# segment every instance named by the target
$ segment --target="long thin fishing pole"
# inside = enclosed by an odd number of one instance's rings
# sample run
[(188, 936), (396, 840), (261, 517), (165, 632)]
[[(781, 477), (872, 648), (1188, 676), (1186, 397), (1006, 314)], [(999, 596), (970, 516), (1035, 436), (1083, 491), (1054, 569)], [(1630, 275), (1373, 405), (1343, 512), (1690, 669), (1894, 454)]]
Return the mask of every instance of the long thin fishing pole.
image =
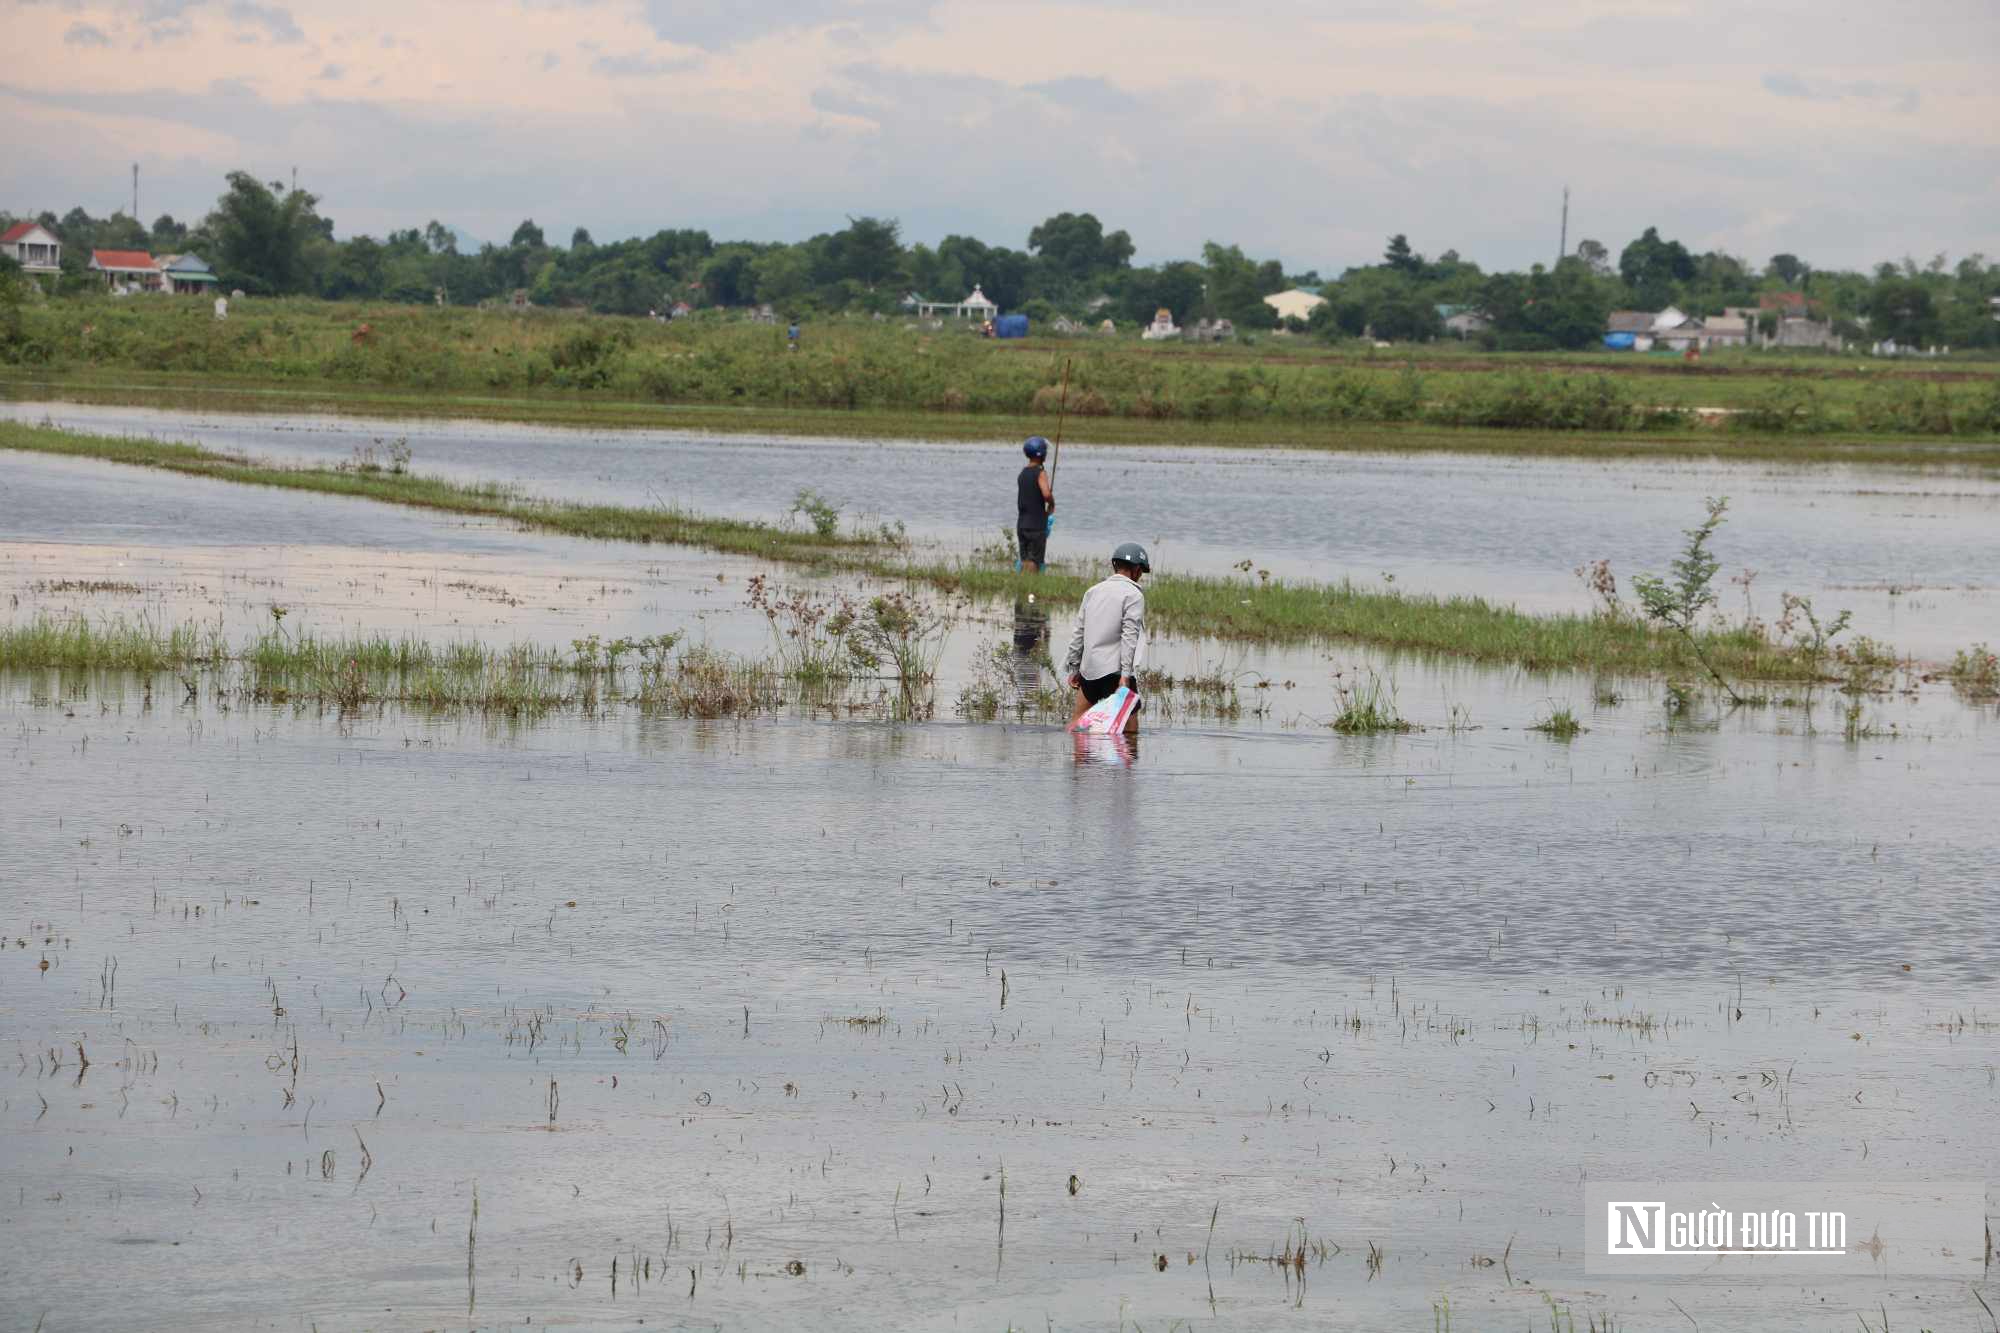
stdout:
[(1051, 486), (1059, 462), (1060, 448), (1066, 415), (1067, 390), (1070, 376), (1071, 360), (1065, 357), (1062, 381), (1058, 426), (1051, 453), (1050, 470)]

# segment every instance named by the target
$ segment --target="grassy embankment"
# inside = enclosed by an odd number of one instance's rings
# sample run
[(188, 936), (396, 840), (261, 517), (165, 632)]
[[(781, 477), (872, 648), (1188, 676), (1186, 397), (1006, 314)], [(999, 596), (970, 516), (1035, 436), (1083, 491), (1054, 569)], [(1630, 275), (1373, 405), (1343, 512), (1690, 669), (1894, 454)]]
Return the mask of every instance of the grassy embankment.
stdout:
[(231, 645), (218, 626), (188, 622), (164, 627), (147, 620), (36, 617), (18, 624), (0, 625), (0, 670), (129, 671), (147, 676), (146, 695), (150, 702), (154, 674), (174, 672), (190, 700), (206, 685), (212, 692), (268, 704), (311, 703), (349, 709), (391, 701), (431, 709), (534, 716), (570, 706), (592, 711), (617, 698), (687, 716), (743, 715), (773, 709), (787, 699), (782, 671), (773, 663), (736, 659), (699, 647), (674, 656), (677, 635), (616, 644), (608, 655), (597, 641), (580, 642), (570, 655), (519, 643), (500, 650), (466, 639), (437, 645), (412, 638), (354, 634), (329, 637), (287, 630), (280, 614), (262, 635)]
[(1640, 355), (1485, 355), (1439, 346), (1346, 350), (1305, 338), (1260, 337), (1253, 346), (1146, 345), (1130, 337), (986, 342), (955, 328), (935, 332), (857, 319), (809, 324), (800, 352), (786, 352), (782, 330), (714, 317), (667, 324), (555, 311), (498, 312), (291, 300), (246, 302), (218, 323), (199, 302), (67, 298), (26, 309), (20, 333), (0, 349), (0, 382), (9, 392), (253, 407), (432, 413), (589, 424), (987, 439), (1050, 429), (1064, 359), (1072, 360), (1068, 436), (1098, 442), (1278, 443), (1331, 448), (1450, 448), (1500, 452), (1731, 454), (1779, 458), (2000, 459), (2000, 450), (1966, 448), (1966, 441), (2000, 441), (2000, 370), (1992, 362), (1885, 364), (1845, 357), (1743, 352), (1718, 354), (1693, 367)]
[[(280, 466), (179, 444), (78, 434), (0, 422), (0, 449), (100, 459), (220, 480), (337, 494), (497, 519), (574, 536), (641, 542), (665, 542), (908, 582), (979, 597), (1009, 597), (1030, 585), (1047, 604), (1075, 604), (1093, 576), (1061, 566), (1026, 584), (1007, 561), (917, 551), (862, 533), (834, 535), (669, 510), (566, 503), (529, 498), (497, 485), (468, 485), (384, 471)], [(1532, 615), (1474, 597), (1435, 597), (1341, 584), (1166, 575), (1148, 581), (1148, 610), (1153, 624), (1175, 633), (1247, 641), (1349, 639), (1381, 646), (1542, 668), (1670, 674), (1697, 669), (1684, 644), (1628, 616)], [(1745, 679), (1800, 679), (1815, 674), (1809, 656), (1738, 627), (1705, 632), (1703, 649), (1721, 671)]]

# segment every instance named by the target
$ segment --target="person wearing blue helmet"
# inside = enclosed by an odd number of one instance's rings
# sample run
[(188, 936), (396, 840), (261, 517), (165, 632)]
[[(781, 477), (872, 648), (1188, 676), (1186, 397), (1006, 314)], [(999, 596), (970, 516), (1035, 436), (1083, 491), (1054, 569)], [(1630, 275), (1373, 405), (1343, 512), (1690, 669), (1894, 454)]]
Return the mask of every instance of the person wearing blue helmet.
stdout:
[(1051, 478), (1044, 465), (1049, 451), (1048, 441), (1039, 435), (1026, 440), (1023, 449), (1028, 461), (1017, 476), (1017, 535), (1019, 543), (1019, 568), (1028, 573), (1039, 573), (1045, 562), (1047, 539), (1052, 528), (1055, 505)]

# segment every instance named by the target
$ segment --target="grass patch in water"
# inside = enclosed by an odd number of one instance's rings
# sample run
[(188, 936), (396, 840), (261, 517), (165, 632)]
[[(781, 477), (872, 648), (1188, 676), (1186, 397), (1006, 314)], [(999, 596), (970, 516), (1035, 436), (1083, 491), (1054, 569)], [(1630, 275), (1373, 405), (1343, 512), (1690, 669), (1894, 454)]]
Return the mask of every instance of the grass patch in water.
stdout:
[(1560, 741), (1570, 741), (1587, 729), (1578, 720), (1570, 706), (1552, 704), (1548, 713), (1543, 719), (1529, 726), (1529, 730), (1543, 732)]
[(1386, 732), (1407, 732), (1415, 729), (1415, 725), (1401, 716), (1397, 708), (1394, 685), (1372, 669), (1366, 670), (1350, 682), (1344, 672), (1336, 672), (1334, 686), (1339, 710), (1330, 725), (1334, 730), (1347, 734), (1374, 734)]
[[(1255, 642), (1347, 639), (1392, 648), (1549, 669), (1580, 669), (1632, 673), (1671, 673), (1695, 665), (1694, 647), (1720, 671), (1745, 679), (1811, 679), (1820, 673), (1810, 654), (1741, 625), (1700, 629), (1690, 639), (1664, 633), (1631, 616), (1599, 613), (1534, 615), (1476, 597), (1413, 594), (1353, 584), (1167, 574), (1146, 581), (1150, 623), (1176, 634)], [(682, 545), (903, 581), (982, 598), (1011, 598), (1031, 587), (1044, 604), (1075, 605), (1096, 576), (1059, 566), (1025, 579), (999, 558), (912, 552), (906, 543), (876, 533), (829, 533), (674, 510), (540, 500), (494, 483), (466, 484), (413, 474), (278, 465), (214, 452), (192, 445), (74, 433), (49, 427), (0, 422), (0, 449), (96, 459), (227, 481), (355, 497), (495, 519), (576, 537)]]

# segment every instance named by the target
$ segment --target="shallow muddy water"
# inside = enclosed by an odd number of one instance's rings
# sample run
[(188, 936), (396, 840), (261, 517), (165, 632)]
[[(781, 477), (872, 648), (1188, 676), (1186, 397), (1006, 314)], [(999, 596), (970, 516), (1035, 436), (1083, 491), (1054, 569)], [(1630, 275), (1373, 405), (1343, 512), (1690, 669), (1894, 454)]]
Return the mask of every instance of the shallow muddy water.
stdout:
[[(1662, 685), (1404, 659), (1343, 648), (1244, 650), (1158, 637), (1149, 662), (1239, 677), (1240, 716), (1153, 716), (1136, 743), (1074, 742), (1055, 725), (875, 722), (796, 713), (689, 722), (621, 701), (526, 722), (385, 708), (274, 707), (120, 674), (0, 671), (0, 1330), (565, 1328), (1538, 1329), (1986, 1328), (1997, 1286), (1915, 1276), (1892, 1247), (1861, 1276), (1805, 1282), (1733, 1271), (1645, 1282), (1585, 1276), (1583, 1186), (1590, 1179), (1988, 1180), (2000, 1155), (2000, 931), (1991, 913), (2000, 716), (1933, 683), (1865, 699), (1866, 734), (1843, 738), (1838, 694), (1759, 709), (1665, 711)], [(365, 502), (196, 481), (85, 462), (0, 455), (0, 603), (5, 613), (216, 621), (240, 640), (287, 607), (286, 628), (539, 643), (677, 630), (735, 653), (769, 652), (771, 629), (744, 599), (755, 564), (672, 548), (580, 542)], [(1331, 671), (1387, 673), (1418, 732), (1357, 738), (1330, 733)], [(1027, 626), (1028, 610), (963, 606), (940, 673), (939, 711)], [(870, 445), (703, 444), (735, 468)], [(1589, 729), (1568, 744), (1523, 728), (1562, 701)], [(915, 449), (968, 472), (971, 451)]]
[[(1884, 1307), (1897, 1327), (1980, 1327), (1969, 1286), (1897, 1275), (1810, 1283), (1715, 1276), (1644, 1283), (1585, 1279), (1579, 1263), (1585, 1178), (1983, 1178), (2000, 1146), (1990, 887), (1992, 772), (1942, 758), (1894, 765), (1826, 739), (1606, 737), (1538, 749), (1497, 733), (1345, 741), (1182, 729), (1142, 738), (1134, 755), (1080, 754), (1056, 728), (595, 720), (515, 728), (407, 715), (11, 702), (0, 708), (0, 928), (1, 1119), (4, 1328), (770, 1327), (1428, 1328), (1547, 1328), (1554, 1310), (1642, 1329), (1694, 1317), (1704, 1329), (1845, 1328)], [(1304, 1239), (1304, 1272), (1267, 1262)]]
[[(1726, 578), (1753, 569), (1749, 608), (1775, 619), (1782, 591), (1812, 595), (1820, 608), (1853, 608), (1856, 630), (1933, 659), (2000, 633), (1994, 578), (2000, 517), (2000, 478), (1939, 469), (1675, 461), (1599, 462), (1570, 459), (1075, 445), (1064, 453), (1055, 557), (1089, 557), (1128, 537), (1150, 541), (1161, 567), (1221, 574), (1243, 559), (1278, 574), (1377, 582), (1426, 591), (1477, 593), (1532, 609), (1584, 608), (1590, 601), (1574, 569), (1607, 558), (1622, 581), (1642, 572), (1663, 573), (1707, 495), (1731, 496), (1731, 518), (1714, 544)], [(689, 431), (598, 431), (503, 424), (234, 414), (49, 403), (0, 403), (0, 417), (103, 432), (158, 436), (284, 460), (335, 463), (406, 437), (417, 469), (463, 480), (504, 480), (548, 496), (639, 504), (652, 499), (709, 513), (782, 518), (799, 488), (816, 488), (854, 517), (903, 522), (916, 534), (961, 545), (1011, 527), (1016, 446), (700, 435)], [(1744, 605), (1740, 589), (1724, 587), (1732, 613)]]

